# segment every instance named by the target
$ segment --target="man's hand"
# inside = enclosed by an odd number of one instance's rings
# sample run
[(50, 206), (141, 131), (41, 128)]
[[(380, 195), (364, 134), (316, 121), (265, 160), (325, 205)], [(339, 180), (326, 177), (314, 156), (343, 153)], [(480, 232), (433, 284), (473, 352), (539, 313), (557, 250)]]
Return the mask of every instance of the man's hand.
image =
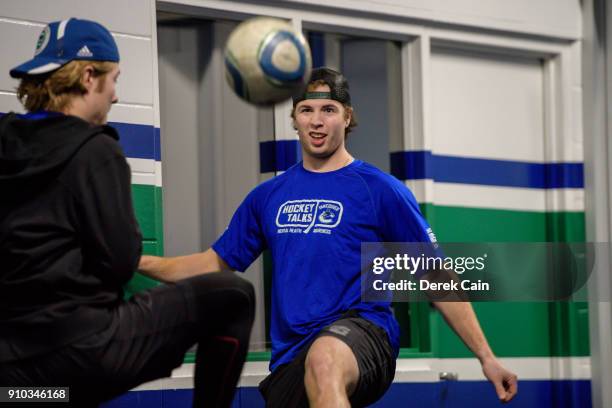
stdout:
[(164, 282), (174, 282), (206, 273), (231, 270), (227, 264), (223, 261), (211, 247), (208, 250), (203, 252), (184, 256), (172, 257), (142, 256), (139, 265), (139, 272), (151, 278)]
[(496, 358), (490, 357), (483, 361), (482, 362), (482, 368), (485, 376), (494, 386), (500, 401), (504, 402), (509, 402), (517, 393), (518, 388), (517, 383), (517, 376), (513, 373), (503, 367)]
[(173, 267), (173, 259), (155, 256), (143, 255), (140, 260), (138, 268), (138, 271), (144, 275), (165, 283), (176, 281), (173, 275), (174, 274)]
[(509, 402), (517, 393), (517, 376), (503, 367), (495, 357), (488, 344), (471, 305), (469, 302), (439, 302), (433, 302), (436, 307), (441, 313), (447, 322), (476, 356), (481, 363), (484, 375), (494, 386), (499, 399), (503, 402)]

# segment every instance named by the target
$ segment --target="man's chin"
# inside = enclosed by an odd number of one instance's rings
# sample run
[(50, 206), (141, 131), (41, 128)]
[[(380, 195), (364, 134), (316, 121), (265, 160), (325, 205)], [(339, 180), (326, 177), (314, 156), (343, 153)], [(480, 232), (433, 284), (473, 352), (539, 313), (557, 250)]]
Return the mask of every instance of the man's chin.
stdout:
[(322, 160), (330, 158), (335, 152), (335, 150), (333, 151), (325, 150), (327, 151), (318, 152), (310, 150), (306, 153), (310, 156), (314, 158)]

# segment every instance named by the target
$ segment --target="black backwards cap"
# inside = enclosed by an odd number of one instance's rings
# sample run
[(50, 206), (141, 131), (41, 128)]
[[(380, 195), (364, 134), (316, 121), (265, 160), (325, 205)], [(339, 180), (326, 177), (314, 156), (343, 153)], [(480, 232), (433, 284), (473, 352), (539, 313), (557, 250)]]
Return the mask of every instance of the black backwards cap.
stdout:
[(306, 99), (329, 99), (337, 101), (347, 106), (351, 106), (348, 81), (341, 73), (332, 69), (325, 67), (321, 67), (312, 70), (309, 84), (319, 80), (323, 81), (330, 87), (330, 92), (310, 92), (306, 89), (304, 92), (293, 97), (293, 106)]

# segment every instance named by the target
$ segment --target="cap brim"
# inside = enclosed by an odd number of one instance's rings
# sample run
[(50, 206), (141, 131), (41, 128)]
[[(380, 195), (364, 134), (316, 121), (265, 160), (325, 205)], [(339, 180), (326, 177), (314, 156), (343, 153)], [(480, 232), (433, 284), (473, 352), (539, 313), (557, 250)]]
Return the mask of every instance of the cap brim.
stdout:
[(34, 58), (10, 70), (10, 76), (14, 78), (21, 78), (27, 75), (38, 75), (48, 73), (53, 71), (65, 65), (68, 61), (46, 58)]

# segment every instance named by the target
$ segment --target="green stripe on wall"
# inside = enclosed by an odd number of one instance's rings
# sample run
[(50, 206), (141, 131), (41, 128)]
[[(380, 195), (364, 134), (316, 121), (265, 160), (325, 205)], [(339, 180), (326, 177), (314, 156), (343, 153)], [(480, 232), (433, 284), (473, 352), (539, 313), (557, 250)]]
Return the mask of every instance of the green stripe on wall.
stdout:
[[(143, 254), (163, 256), (163, 223), (162, 188), (155, 186), (132, 184), (132, 193), (133, 203), (137, 219), (140, 226), (143, 237)], [(159, 282), (144, 276), (136, 272), (134, 277), (128, 282), (124, 288), (126, 298), (130, 297), (135, 293), (157, 286)]]
[[(589, 352), (587, 303), (581, 302), (521, 303), (501, 302), (497, 303), (485, 302), (473, 305), (494, 352), (501, 357), (566, 356), (588, 356)], [(585, 242), (584, 212), (567, 212), (549, 213), (440, 206), (425, 204), (420, 207), (441, 242)], [(432, 329), (432, 352), (435, 357), (471, 357), (471, 353), (451, 330), (438, 313), (432, 311), (429, 316)]]
[(145, 185), (132, 184), (132, 196), (137, 219), (139, 224), (145, 241), (157, 242), (160, 248), (163, 248), (163, 236), (162, 232), (163, 228), (162, 217), (162, 191), (160, 187)]
[(443, 206), (428, 204), (421, 204), (421, 210), (433, 228), (440, 242), (581, 242), (585, 241), (584, 212), (562, 212), (552, 213), (506, 210), (471, 208)]

